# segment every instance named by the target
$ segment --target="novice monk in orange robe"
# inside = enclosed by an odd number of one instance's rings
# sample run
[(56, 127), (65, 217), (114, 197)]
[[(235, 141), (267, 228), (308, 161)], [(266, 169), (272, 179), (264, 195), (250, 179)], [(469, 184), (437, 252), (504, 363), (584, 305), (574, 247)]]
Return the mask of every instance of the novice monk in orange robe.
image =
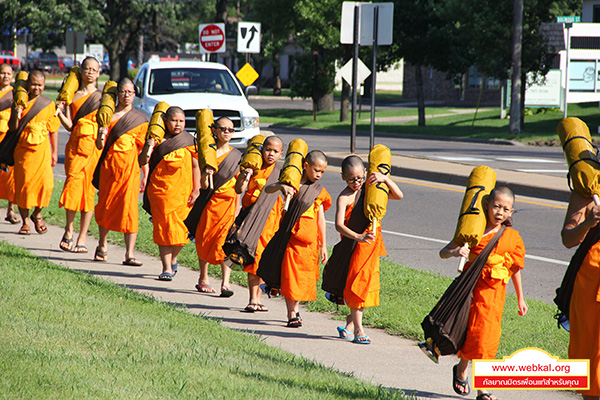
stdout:
[[(280, 158), (283, 153), (283, 143), (279, 137), (275, 136), (269, 136), (265, 140), (262, 147), (263, 166), (254, 176), (252, 168), (248, 168), (238, 177), (235, 189), (238, 194), (245, 193), (242, 199), (242, 209), (246, 210), (256, 202), (263, 192), (267, 180), (271, 175), (276, 167), (276, 163)], [(246, 312), (263, 311), (268, 311), (267, 307), (260, 303), (260, 286), (263, 280), (256, 275), (262, 253), (272, 237), (273, 237), (279, 227), (283, 204), (281, 197), (278, 197), (269, 215), (259, 239), (254, 257), (254, 263), (244, 266), (243, 270), (248, 273), (249, 302), (245, 309)]]
[[(307, 155), (303, 165), (304, 169), (301, 181), (300, 192), (302, 192), (303, 186), (317, 185), (320, 190), (314, 201), (307, 210), (300, 216), (291, 229), (291, 235), (287, 244), (281, 265), (281, 294), (285, 299), (287, 309), (288, 327), (301, 327), (303, 322), (299, 314), (299, 301), (311, 301), (316, 300), (316, 285), (319, 275), (319, 260), (323, 263), (327, 262), (326, 231), (324, 212), (332, 205), (330, 194), (316, 182), (321, 178), (327, 167), (327, 160), (325, 154), (315, 149)], [(284, 196), (296, 194), (294, 188), (284, 184), (277, 183), (268, 186), (264, 189), (268, 194), (280, 190)], [(292, 204), (287, 212), (291, 212)]]
[[(589, 249), (577, 273), (570, 303), (569, 320), (570, 328), (569, 359), (588, 359), (590, 363), (590, 389), (584, 391), (578, 390), (586, 400), (598, 400), (600, 396), (600, 242), (596, 242)], [(568, 249), (578, 245), (583, 241), (587, 234), (599, 229), (598, 224), (600, 220), (600, 206), (595, 206), (591, 198), (587, 198), (573, 190), (571, 194), (562, 232), (561, 232), (563, 243)]]
[[(182, 248), (188, 241), (188, 231), (184, 222), (200, 192), (200, 171), (196, 153), (194, 138), (185, 129), (185, 113), (180, 107), (171, 107), (166, 111), (165, 132), (164, 141), (154, 149), (151, 157), (148, 183), (146, 189), (144, 203), (144, 209), (149, 208), (152, 216), (153, 230), (153, 240), (158, 246), (162, 264), (162, 272), (157, 279), (171, 282), (178, 269), (177, 257)], [(146, 146), (140, 155), (140, 165), (148, 164)], [(154, 139), (149, 139), (146, 145), (150, 146)]]
[(99, 177), (97, 182), (98, 194), (98, 203), (95, 209), (95, 218), (99, 228), (99, 240), (94, 257), (94, 261), (107, 261), (107, 237), (110, 230), (124, 233), (126, 249), (124, 265), (135, 266), (143, 265), (135, 259), (133, 253), (138, 230), (138, 201), (139, 193), (143, 192), (146, 184), (148, 166), (143, 167), (144, 173), (142, 180), (138, 160), (138, 156), (143, 147), (148, 126), (147, 118), (139, 111), (131, 107), (135, 94), (133, 82), (125, 77), (118, 85), (118, 102), (108, 132), (105, 145), (103, 141), (105, 137), (104, 128), (100, 128), (96, 143), (97, 148), (104, 148), (103, 152), (95, 172)]
[[(378, 226), (377, 234), (373, 235), (371, 226), (367, 226), (366, 230), (360, 233), (352, 230), (346, 226), (355, 206), (360, 191), (365, 189), (363, 185), (366, 172), (363, 162), (358, 156), (353, 155), (345, 158), (342, 163), (342, 179), (347, 183), (347, 187), (338, 195), (336, 213), (336, 229), (340, 234), (357, 242), (351, 257), (343, 297), (352, 313), (346, 317), (346, 327), (338, 327), (338, 333), (340, 337), (361, 344), (371, 344), (371, 339), (365, 334), (362, 322), (364, 308), (379, 306), (379, 258), (387, 253), (386, 252), (381, 233), (381, 225)], [(403, 199), (403, 193), (393, 181), (387, 176), (374, 172), (368, 178), (366, 184), (370, 185), (382, 182), (389, 186), (389, 199), (398, 200)], [(362, 212), (364, 218), (364, 210), (356, 210)], [(349, 331), (354, 331), (352, 335)]]
[(37, 69), (29, 73), (28, 84), (29, 101), (27, 107), (22, 111), (21, 120), (18, 120), (18, 111), (15, 107), (9, 125), (11, 131), (22, 130), (14, 152), (15, 201), (18, 206), (23, 224), (18, 234), (28, 235), (31, 231), (27, 221), (30, 209), (35, 208), (30, 217), (37, 232), (42, 234), (47, 232), (47, 227), (41, 215), (41, 209), (48, 206), (51, 198), (54, 182), (52, 167), (58, 162), (58, 131), (60, 124), (58, 118), (54, 116), (56, 108), (54, 102), (42, 95), (45, 85), (45, 74)]
[[(222, 278), (220, 297), (230, 297), (235, 293), (229, 288), (230, 268), (224, 262), (226, 256), (222, 248), (229, 230), (234, 221), (236, 212), (238, 208), (238, 196), (235, 191), (235, 185), (238, 174), (233, 174), (231, 178), (217, 188), (215, 184), (213, 193), (203, 209), (195, 234), (195, 241), (200, 271), (198, 282), (196, 289), (202, 293), (216, 293), (215, 289), (210, 285), (208, 273), (208, 264), (221, 265)], [(229, 157), (235, 160), (236, 170), (240, 171), (238, 165), (241, 156), (240, 152), (229, 145), (231, 139), (234, 132), (233, 122), (228, 117), (221, 117), (215, 121), (212, 130), (217, 145), (216, 152), (219, 169), (216, 174), (213, 168), (208, 165), (202, 172), (202, 191), (209, 190), (209, 176), (223, 173), (222, 163)]]
[[(70, 136), (65, 149), (65, 166), (66, 180), (59, 201), (59, 207), (64, 207), (66, 211), (66, 221), (65, 230), (59, 246), (64, 251), (72, 251), (78, 253), (87, 253), (86, 241), (88, 228), (93, 214), (95, 199), (95, 189), (92, 184), (93, 173), (98, 162), (101, 152), (95, 145), (98, 128), (96, 116), (100, 104), (101, 94), (95, 85), (99, 75), (99, 63), (94, 57), (86, 57), (81, 65), (81, 84), (74, 96), (70, 107), (63, 113), (65, 102), (58, 102), (57, 107), (59, 111), (58, 116), (66, 130), (71, 132)], [(80, 211), (80, 229), (76, 244), (73, 246), (74, 228), (73, 224), (77, 210)]]
[[(11, 107), (13, 103), (13, 93), (11, 84), (13, 77), (13, 70), (11, 66), (7, 64), (0, 64), (0, 143), (3, 140), (8, 130), (8, 125), (11, 114)], [(8, 166), (4, 166), (0, 170), (0, 199), (8, 200), (7, 212), (5, 220), (13, 224), (17, 224), (21, 220), (14, 214), (13, 205), (15, 201), (15, 192), (13, 168)], [(7, 171), (2, 169), (6, 167)]]
[[(492, 359), (496, 356), (501, 334), (501, 322), (504, 306), (507, 282), (512, 278), (518, 302), (519, 315), (524, 316), (527, 312), (528, 308), (523, 296), (520, 271), (524, 265), (525, 248), (518, 231), (507, 227), (490, 255), (473, 292), (473, 298), (470, 308), (465, 342), (459, 352), (460, 362), (453, 367), (453, 389), (458, 394), (465, 395), (470, 392), (467, 376), (468, 360), (477, 359)], [(493, 189), (484, 205), (486, 212), (487, 222), (483, 237), (475, 248), (469, 250), (457, 245), (453, 240), (440, 251), (440, 258), (457, 257), (468, 257), (471, 263), (494, 235), (513, 213), (514, 194), (507, 186), (501, 186)], [(479, 389), (477, 400), (492, 400), (496, 397)], [(465, 271), (471, 264), (466, 263)]]

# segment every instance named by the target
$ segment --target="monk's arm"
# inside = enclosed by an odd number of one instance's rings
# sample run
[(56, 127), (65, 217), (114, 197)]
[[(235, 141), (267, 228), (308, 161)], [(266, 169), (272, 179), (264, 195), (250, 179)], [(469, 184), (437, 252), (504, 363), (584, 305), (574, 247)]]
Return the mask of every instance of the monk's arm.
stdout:
[(523, 316), (527, 313), (528, 309), (523, 293), (522, 287), (522, 283), (520, 269), (521, 268), (517, 267), (517, 271), (512, 275), (512, 279), (516, 294), (518, 303), (519, 311), (519, 315)]
[(247, 189), (250, 179), (253, 174), (253, 170), (251, 168), (247, 168), (241, 173), (240, 173), (236, 181), (235, 190), (237, 194), (239, 194), (244, 193)]
[(326, 223), (324, 214), (324, 210), (322, 205), (319, 206), (317, 221), (317, 225), (321, 242), (320, 254), (321, 258), (321, 263), (325, 263), (327, 260), (328, 253), (327, 255), (326, 234)]
[(188, 200), (188, 206), (191, 206), (196, 200), (198, 198), (201, 187), (201, 174), (198, 161), (195, 157), (192, 157), (192, 167), (193, 187), (192, 192)]
[(9, 130), (14, 131), (18, 129), (19, 122), (19, 118), (18, 114), (19, 114), (13, 104), (13, 106), (11, 111), (11, 115), (9, 121)]
[(296, 192), (294, 188), (285, 184), (275, 183), (265, 187), (264, 189), (266, 193), (274, 193), (278, 191), (281, 191), (284, 196), (291, 195), (289, 196), (294, 196)]
[(209, 175), (213, 175), (214, 169), (208, 166), (202, 171), (201, 176), (201, 189), (205, 190), (209, 188), (210, 184), (209, 178), (210, 179)]
[(58, 101), (57, 103), (57, 110), (59, 110), (58, 114), (57, 115), (60, 121), (63, 126), (67, 131), (71, 132), (73, 127), (73, 123), (70, 114), (70, 108), (64, 106), (64, 102), (63, 101), (63, 106), (62, 108), (58, 107)]
[(384, 183), (388, 186), (389, 190), (389, 199), (395, 200), (399, 200), (403, 198), (403, 192), (399, 188), (396, 183), (392, 181), (390, 177), (377, 172), (373, 172), (367, 179), (367, 184), (369, 185), (377, 183)]
[(464, 257), (468, 258), (469, 254), (469, 250), (458, 245), (453, 241), (451, 241), (443, 248), (439, 251), (439, 256), (444, 259), (452, 257)]
[(146, 164), (142, 166), (141, 167), (142, 175), (140, 183), (140, 193), (143, 193), (145, 190), (147, 184), (149, 171), (149, 166), (150, 165)]
[(344, 223), (346, 209), (349, 201), (347, 196), (340, 195), (337, 199), (336, 204), (336, 208), (335, 225), (336, 231), (342, 235), (347, 237), (353, 240), (361, 242), (370, 242), (374, 239), (373, 234), (370, 230), (364, 233), (360, 234), (348, 228)]
[(563, 244), (566, 248), (571, 248), (580, 244), (583, 240), (590, 229), (596, 226), (600, 220), (600, 206), (592, 205), (591, 199), (586, 198), (574, 191), (570, 195), (569, 203), (561, 235)]
[(57, 164), (58, 158), (58, 131), (54, 132), (49, 133), (52, 150), (51, 157), (51, 165), (54, 166)]

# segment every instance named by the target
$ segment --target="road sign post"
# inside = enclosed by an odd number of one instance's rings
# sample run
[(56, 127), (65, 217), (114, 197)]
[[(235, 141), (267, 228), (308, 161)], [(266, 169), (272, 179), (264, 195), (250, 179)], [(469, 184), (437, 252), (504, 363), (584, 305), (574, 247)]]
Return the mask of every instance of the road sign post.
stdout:
[(66, 31), (66, 49), (67, 53), (72, 53), (74, 56), (74, 65), (77, 65), (77, 53), (84, 53), (85, 32), (81, 31)]
[(567, 31), (566, 50), (565, 76), (565, 85), (563, 101), (564, 110), (563, 111), (563, 118), (567, 118), (568, 99), (569, 81), (569, 72), (570, 56), (569, 52), (570, 48), (570, 28), (574, 25), (572, 24), (580, 22), (580, 16), (557, 16), (557, 23), (563, 23)]
[(200, 52), (204, 54), (217, 53), (225, 52), (226, 48), (225, 43), (225, 23), (215, 23), (211, 24), (199, 24), (199, 34)]

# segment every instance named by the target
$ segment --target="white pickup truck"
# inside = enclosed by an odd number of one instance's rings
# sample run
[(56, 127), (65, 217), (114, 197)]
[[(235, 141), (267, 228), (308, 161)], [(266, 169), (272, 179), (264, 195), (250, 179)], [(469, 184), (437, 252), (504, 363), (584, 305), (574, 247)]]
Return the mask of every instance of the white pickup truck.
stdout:
[(186, 130), (191, 133), (195, 133), (195, 115), (198, 110), (206, 108), (211, 109), (216, 119), (222, 116), (226, 116), (233, 121), (235, 132), (230, 142), (232, 146), (239, 148), (246, 148), (247, 141), (259, 133), (259, 116), (256, 110), (250, 106), (242, 89), (235, 77), (227, 67), (221, 64), (208, 62), (184, 61), (160, 61), (146, 63), (141, 66), (134, 82), (137, 88), (138, 94), (132, 104), (150, 118), (154, 108), (158, 102), (165, 101), (171, 106), (179, 106), (184, 110), (186, 118)]

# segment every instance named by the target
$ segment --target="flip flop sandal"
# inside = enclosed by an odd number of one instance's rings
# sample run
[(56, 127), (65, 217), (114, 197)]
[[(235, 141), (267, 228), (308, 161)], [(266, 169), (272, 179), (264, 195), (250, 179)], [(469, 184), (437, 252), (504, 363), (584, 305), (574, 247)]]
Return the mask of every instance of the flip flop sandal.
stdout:
[(88, 250), (86, 246), (84, 245), (76, 245), (74, 249), (71, 251), (74, 253), (88, 253)]
[(476, 400), (491, 400), (493, 395), (494, 394), (487, 392), (489, 393), (483, 393), (479, 394), (476, 398)]
[(48, 230), (44, 220), (42, 216), (36, 218), (32, 218), (36, 232), (39, 234), (45, 234)]
[(353, 340), (355, 336), (344, 327), (339, 326), (337, 329), (339, 337), (346, 340)]
[[(63, 251), (68, 252), (72, 251), (72, 247), (73, 239), (71, 238), (69, 239), (64, 236), (66, 235), (63, 235), (63, 236), (60, 243), (59, 244), (59, 248)], [(66, 245), (63, 245), (63, 243), (66, 243)]]
[[(457, 375), (457, 372), (458, 364), (453, 366), (453, 388), (455, 392), (456, 393), (462, 396), (467, 396), (470, 392), (470, 388), (468, 378), (464, 380), (459, 379)], [(464, 392), (461, 392), (456, 386), (464, 388)], [(481, 400), (478, 395), (477, 400)]]
[(14, 215), (10, 215), (5, 218), (5, 221), (7, 221), (11, 223), (12, 224), (17, 224), (22, 221), (17, 217)]
[(287, 325), (287, 327), (298, 328), (302, 326), (302, 321), (297, 315), (297, 317), (289, 319)]
[(163, 272), (158, 276), (158, 280), (163, 281), (172, 281), (174, 275), (168, 272)]
[(96, 247), (96, 248), (93, 261), (102, 262), (106, 262), (108, 253), (107, 251), (101, 251), (99, 247)]
[(264, 305), (259, 303), (257, 304), (256, 305), (256, 311), (259, 312), (267, 312), (270, 310)]
[(131, 266), (135, 266), (138, 267), (143, 265), (144, 264), (138, 261), (134, 258), (129, 258), (122, 262), (123, 265)]
[(173, 278), (177, 273), (178, 271), (178, 263), (176, 263), (171, 265), (172, 271)]
[(230, 288), (225, 286), (223, 288), (222, 286), (220, 297), (224, 297), (226, 298), (230, 297), (234, 295), (234, 291), (230, 290)]
[(243, 310), (244, 312), (253, 313), (256, 311), (257, 311), (257, 304), (251, 303), (249, 303)]
[(372, 342), (368, 335), (364, 335), (366, 336), (359, 336), (355, 337), (352, 341), (352, 343), (363, 344), (371, 344)]
[(30, 235), (31, 231), (29, 225), (25, 224), (24, 223), (18, 232), (18, 234), (23, 235)]
[(211, 285), (207, 284), (196, 284), (195, 287), (198, 292), (203, 293), (216, 293), (216, 291)]

